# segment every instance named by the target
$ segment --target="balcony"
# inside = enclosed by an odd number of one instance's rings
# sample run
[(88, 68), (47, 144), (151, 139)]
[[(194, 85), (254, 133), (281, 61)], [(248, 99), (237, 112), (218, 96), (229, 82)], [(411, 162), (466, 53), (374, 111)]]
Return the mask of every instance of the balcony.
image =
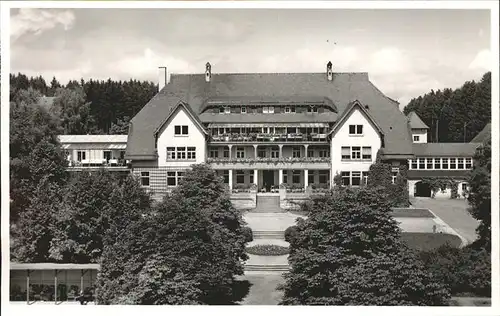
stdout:
[(270, 142), (293, 143), (313, 142), (316, 143), (327, 143), (327, 135), (325, 134), (313, 133), (309, 134), (297, 133), (279, 133), (281, 134), (271, 133), (266, 134), (264, 133), (255, 133), (239, 134), (235, 133), (231, 134), (211, 135), (209, 139), (211, 143), (255, 143)]
[(104, 168), (108, 170), (121, 171), (129, 170), (127, 161), (122, 159), (87, 159), (79, 161), (72, 160), (68, 160), (68, 170), (72, 171), (89, 170)]
[(208, 158), (207, 163), (211, 164), (213, 169), (289, 169), (329, 169), (331, 164), (331, 157), (286, 157), (284, 158)]

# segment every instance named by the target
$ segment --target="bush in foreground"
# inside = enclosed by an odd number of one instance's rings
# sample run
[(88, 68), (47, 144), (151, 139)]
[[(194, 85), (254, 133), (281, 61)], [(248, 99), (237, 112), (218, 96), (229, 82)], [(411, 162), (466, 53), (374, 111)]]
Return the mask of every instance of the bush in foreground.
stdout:
[(356, 189), (340, 188), (325, 196), (314, 200), (314, 210), (306, 220), (299, 221), (297, 225), (297, 237), (291, 240), (289, 262), (292, 270), (285, 274), (285, 283), (279, 287), (284, 293), (281, 304), (288, 305), (447, 305), (449, 294), (448, 289), (423, 268), (417, 257), (401, 240), (399, 225), (391, 216), (391, 210), (385, 189), (380, 187)]
[(247, 226), (242, 228), (242, 232), (245, 237), (245, 241), (248, 242), (252, 242), (253, 240), (253, 232), (251, 228)]
[(431, 251), (422, 251), (419, 255), (426, 268), (442, 282), (449, 286), (452, 295), (457, 296), (467, 295), (489, 297), (491, 296), (491, 256), (489, 252), (483, 249), (477, 250), (470, 246), (462, 248), (458, 248), (447, 246), (443, 246), (439, 248)]

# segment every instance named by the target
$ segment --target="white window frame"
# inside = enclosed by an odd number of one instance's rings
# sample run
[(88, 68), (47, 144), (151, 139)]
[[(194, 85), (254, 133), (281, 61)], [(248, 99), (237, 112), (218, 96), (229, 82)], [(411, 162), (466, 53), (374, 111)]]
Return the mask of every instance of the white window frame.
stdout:
[[(167, 174), (167, 180), (166, 178), (167, 187), (176, 187), (177, 185), (177, 179), (176, 172), (174, 171), (168, 171)], [(172, 180), (172, 178), (174, 182), (173, 186), (172, 184), (169, 184), (169, 180)]]
[(167, 147), (166, 150), (166, 160), (175, 160), (177, 156), (176, 153), (176, 147)]
[[(187, 125), (175, 125), (174, 128), (174, 136), (177, 137), (185, 137), (189, 135), (189, 126)], [(177, 133), (177, 128), (179, 128), (179, 133)]]
[(267, 107), (263, 107), (262, 109), (263, 113), (267, 113), (265, 114), (269, 113), (269, 107), (265, 106)]
[[(470, 170), (473, 168), (473, 159), (471, 158), (465, 158), (465, 163), (464, 165), (465, 169)], [(467, 166), (469, 163), (470, 165), (470, 166), (468, 169)]]
[(290, 113), (291, 111), (290, 107), (285, 107), (285, 113)]
[[(350, 179), (351, 186), (356, 187), (358, 187), (362, 185), (362, 175), (361, 171), (351, 171), (350, 176), (351, 174), (351, 181)], [(353, 180), (354, 178), (359, 179), (359, 184), (353, 184)]]
[(219, 152), (218, 148), (211, 148), (209, 151), (209, 157), (212, 158), (218, 158), (219, 154)]
[(231, 112), (231, 110), (229, 106), (225, 106), (224, 109), (224, 114), (230, 114)]
[(242, 106), (241, 109), (241, 113), (246, 114), (247, 112), (247, 108), (244, 106)]
[(236, 150), (236, 158), (237, 158), (240, 159), (238, 158), (244, 159), (245, 157), (245, 148), (243, 147), (237, 147)]
[(398, 173), (399, 175), (399, 167), (392, 167), (391, 170), (392, 178), (392, 182), (394, 185), (396, 180)]
[(77, 150), (77, 161), (82, 162), (80, 161), (86, 160), (86, 151), (84, 150)]
[(293, 147), (292, 150), (292, 157), (295, 158), (300, 158), (301, 156), (301, 151), (300, 147)]
[[(363, 125), (361, 124), (350, 124), (349, 127), (349, 136), (363, 136), (364, 130)], [(355, 131), (353, 132), (355, 133), (351, 133), (351, 126), (354, 126)], [(359, 129), (361, 129), (361, 133), (359, 133)]]
[(187, 160), (196, 160), (196, 147), (188, 147), (186, 148), (187, 156)]
[[(150, 185), (150, 173), (147, 171), (143, 171), (140, 173), (141, 185), (141, 186), (145, 187), (149, 187)], [(148, 184), (144, 184), (143, 181), (145, 179), (147, 179)]]
[[(362, 147), (360, 146), (352, 146), (351, 149), (351, 160), (362, 160)], [(358, 155), (360, 156), (356, 158), (355, 156), (356, 154), (360, 154)], [(359, 150), (355, 150), (355, 148), (359, 148)]]
[(416, 142), (420, 141), (419, 138), (421, 137), (418, 135), (413, 135), (413, 141)]
[[(187, 160), (187, 158), (186, 147), (180, 147), (176, 147), (176, 159), (179, 160)], [(183, 148), (183, 150), (181, 149)]]

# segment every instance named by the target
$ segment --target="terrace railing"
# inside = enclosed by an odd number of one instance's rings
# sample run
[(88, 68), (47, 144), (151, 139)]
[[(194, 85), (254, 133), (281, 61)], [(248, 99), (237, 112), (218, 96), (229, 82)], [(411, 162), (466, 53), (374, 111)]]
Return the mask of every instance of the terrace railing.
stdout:
[(246, 134), (228, 134), (210, 135), (210, 141), (215, 142), (326, 142), (327, 140), (326, 134), (312, 133), (313, 134), (291, 133), (288, 134), (284, 133), (277, 134), (275, 133), (270, 133), (266, 134), (262, 133), (250, 133)]

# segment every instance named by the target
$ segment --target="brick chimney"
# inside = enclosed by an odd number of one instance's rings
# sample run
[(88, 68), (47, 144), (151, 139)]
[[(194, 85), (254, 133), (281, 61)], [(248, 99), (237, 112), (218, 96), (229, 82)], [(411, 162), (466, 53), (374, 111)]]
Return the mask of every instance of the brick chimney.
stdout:
[(211, 65), (208, 61), (206, 64), (205, 78), (206, 82), (210, 82), (212, 74), (211, 73)]
[(328, 81), (332, 81), (333, 79), (333, 77), (332, 64), (330, 60), (327, 64), (327, 79)]

